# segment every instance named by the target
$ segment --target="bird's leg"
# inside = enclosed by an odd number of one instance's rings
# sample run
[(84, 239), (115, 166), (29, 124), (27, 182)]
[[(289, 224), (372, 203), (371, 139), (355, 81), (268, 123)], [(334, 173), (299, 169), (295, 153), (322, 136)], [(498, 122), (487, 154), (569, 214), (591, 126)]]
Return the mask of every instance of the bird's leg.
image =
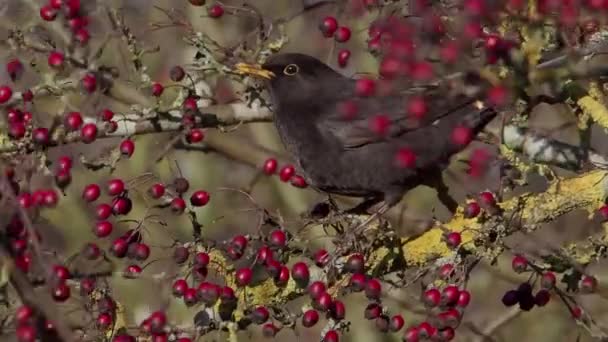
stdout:
[(379, 208), (364, 221), (355, 228), (352, 231), (352, 232), (354, 236), (358, 235), (361, 231), (373, 221), (386, 213), (391, 206), (385, 201), (383, 201)]
[(437, 193), (438, 198), (443, 205), (453, 214), (457, 209), (459, 205), (457, 201), (449, 194), (448, 190), (449, 190), (443, 179), (441, 170), (437, 169), (432, 171), (432, 173), (425, 182), (425, 185), (429, 186), (435, 189)]

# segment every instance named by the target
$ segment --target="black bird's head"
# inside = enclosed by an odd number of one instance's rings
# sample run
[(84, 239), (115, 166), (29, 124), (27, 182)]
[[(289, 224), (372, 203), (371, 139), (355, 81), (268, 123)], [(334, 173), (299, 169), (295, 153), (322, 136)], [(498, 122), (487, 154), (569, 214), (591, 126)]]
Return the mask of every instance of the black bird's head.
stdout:
[(308, 103), (313, 99), (320, 101), (334, 95), (336, 91), (343, 90), (349, 80), (318, 59), (304, 54), (292, 53), (272, 55), (262, 66), (240, 63), (236, 65), (237, 70), (241, 73), (264, 79), (275, 106), (279, 107), (287, 102), (293, 105), (304, 104)]

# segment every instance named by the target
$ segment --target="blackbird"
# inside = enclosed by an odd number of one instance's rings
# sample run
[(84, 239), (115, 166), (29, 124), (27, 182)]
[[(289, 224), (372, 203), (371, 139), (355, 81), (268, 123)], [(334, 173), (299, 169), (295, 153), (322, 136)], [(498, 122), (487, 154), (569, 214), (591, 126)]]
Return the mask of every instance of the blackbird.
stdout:
[(396, 93), (370, 95), (359, 88), (363, 85), (373, 86), (373, 83), (358, 83), (356, 79), (345, 77), (314, 57), (302, 54), (287, 53), (273, 55), (262, 66), (240, 63), (235, 66), (240, 73), (263, 79), (271, 97), (276, 128), (284, 145), (311, 186), (327, 193), (364, 198), (365, 200), (351, 211), (366, 211), (377, 205), (374, 215), (380, 215), (399, 202), (407, 191), (421, 184), (431, 185), (437, 189), (441, 200), (452, 212), (458, 204), (448, 195), (440, 173), (447, 167), (451, 155), (462, 150), (478, 132), (496, 116), (498, 112), (479, 101), (479, 91), (473, 97), (465, 91), (456, 91), (437, 86), (427, 86)]

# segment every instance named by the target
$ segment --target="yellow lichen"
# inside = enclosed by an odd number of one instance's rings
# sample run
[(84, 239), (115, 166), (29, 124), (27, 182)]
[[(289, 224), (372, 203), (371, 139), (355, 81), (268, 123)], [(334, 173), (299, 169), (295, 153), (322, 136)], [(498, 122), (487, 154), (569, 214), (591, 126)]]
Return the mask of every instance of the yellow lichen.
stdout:
[(608, 109), (598, 101), (590, 95), (585, 96), (577, 100), (577, 104), (582, 111), (587, 115), (596, 123), (606, 129), (608, 129)]

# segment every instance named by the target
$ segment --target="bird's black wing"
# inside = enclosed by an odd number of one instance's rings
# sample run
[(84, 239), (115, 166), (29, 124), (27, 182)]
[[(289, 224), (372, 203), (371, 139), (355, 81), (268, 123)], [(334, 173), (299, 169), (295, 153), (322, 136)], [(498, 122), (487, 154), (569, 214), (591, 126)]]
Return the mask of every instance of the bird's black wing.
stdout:
[[(435, 123), (439, 120), (451, 115), (463, 115), (462, 109), (471, 106), (472, 111), (477, 99), (459, 94), (454, 94), (441, 87), (426, 87), (424, 88), (412, 89), (402, 94), (387, 96), (377, 96), (366, 98), (360, 98), (347, 94), (322, 116), (318, 123), (319, 130), (325, 134), (329, 135), (340, 142), (345, 150), (392, 139), (396, 138), (409, 131), (421, 128)], [(424, 98), (427, 107), (426, 114), (421, 118), (416, 118), (406, 112), (408, 100), (421, 96)], [(379, 114), (389, 121), (386, 130), (382, 135), (373, 128), (374, 120), (378, 120)], [(344, 103), (348, 103), (356, 109), (353, 114), (344, 109)]]

